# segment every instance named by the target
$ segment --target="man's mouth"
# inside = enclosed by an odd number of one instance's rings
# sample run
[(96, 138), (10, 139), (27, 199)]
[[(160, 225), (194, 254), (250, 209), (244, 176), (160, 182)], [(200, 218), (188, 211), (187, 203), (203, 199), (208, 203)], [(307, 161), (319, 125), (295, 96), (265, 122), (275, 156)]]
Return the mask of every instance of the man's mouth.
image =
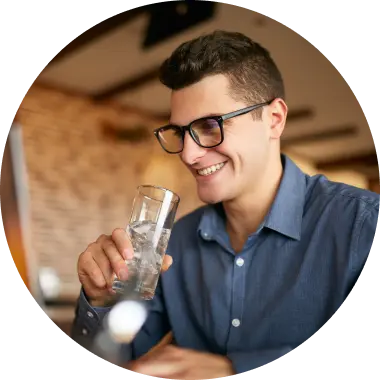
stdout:
[(222, 163), (221, 163), (197, 170), (197, 174), (203, 176), (207, 176), (212, 174), (221, 169), (225, 164), (224, 162)]

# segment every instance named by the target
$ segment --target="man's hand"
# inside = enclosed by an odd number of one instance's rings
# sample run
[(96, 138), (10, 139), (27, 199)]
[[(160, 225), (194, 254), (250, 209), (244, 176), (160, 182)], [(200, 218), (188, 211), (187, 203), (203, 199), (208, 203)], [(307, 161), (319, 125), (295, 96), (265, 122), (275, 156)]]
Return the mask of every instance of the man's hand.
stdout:
[[(125, 260), (132, 259), (134, 254), (133, 247), (125, 230), (119, 228), (114, 230), (110, 236), (102, 235), (95, 242), (91, 243), (83, 253), (79, 256), (77, 268), (79, 280), (83, 287), (85, 292), (93, 306), (102, 306), (111, 295), (115, 293), (112, 289), (112, 285), (115, 274), (123, 281), (126, 281), (128, 277), (128, 269)], [(166, 254), (163, 259), (162, 272), (166, 271), (172, 263), (172, 258)]]
[(171, 345), (167, 345), (154, 351), (131, 363), (127, 368), (132, 371), (151, 376), (172, 379), (209, 379), (230, 376), (235, 374), (231, 362), (226, 357), (208, 353), (204, 353), (176, 347)]

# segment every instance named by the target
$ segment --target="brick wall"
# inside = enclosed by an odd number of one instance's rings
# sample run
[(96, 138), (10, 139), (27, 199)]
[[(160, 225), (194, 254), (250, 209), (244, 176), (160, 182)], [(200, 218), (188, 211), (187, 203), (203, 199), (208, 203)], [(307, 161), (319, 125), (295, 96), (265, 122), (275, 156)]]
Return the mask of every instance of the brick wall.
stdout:
[(150, 130), (160, 125), (160, 121), (152, 119), (137, 112), (128, 111), (112, 105), (98, 105), (85, 98), (37, 86), (33, 86), (24, 99), (17, 115), (17, 120), (22, 126), (25, 155), (29, 183), (31, 234), (31, 253), (40, 267), (53, 267), (57, 271), (62, 282), (62, 296), (75, 296), (79, 288), (76, 273), (77, 256), (100, 234), (111, 232), (113, 228), (126, 225), (135, 191), (139, 184), (150, 183), (170, 188), (181, 196), (181, 202), (178, 217), (200, 205), (196, 195), (194, 182), (190, 174), (185, 171), (178, 157), (165, 155), (153, 137), (143, 144), (110, 141), (103, 136), (101, 127), (104, 122), (108, 122), (134, 126), (141, 123)]

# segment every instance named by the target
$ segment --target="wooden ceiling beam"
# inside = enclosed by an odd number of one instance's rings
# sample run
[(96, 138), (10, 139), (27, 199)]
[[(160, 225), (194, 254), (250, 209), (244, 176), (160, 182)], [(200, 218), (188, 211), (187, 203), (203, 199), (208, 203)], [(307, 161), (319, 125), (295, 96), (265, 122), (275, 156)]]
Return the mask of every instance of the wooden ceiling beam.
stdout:
[(319, 131), (309, 134), (300, 135), (287, 138), (285, 136), (281, 143), (282, 147), (287, 148), (291, 146), (300, 145), (309, 143), (320, 142), (325, 142), (329, 140), (347, 137), (351, 137), (357, 134), (357, 127), (354, 125), (344, 125), (339, 127), (332, 127), (327, 129), (323, 131)]
[(140, 15), (149, 11), (150, 5), (141, 7), (123, 12), (103, 21), (89, 29), (80, 35), (65, 47), (50, 61), (49, 66), (55, 64), (70, 55), (71, 55), (86, 45), (91, 43), (105, 35), (118, 27), (127, 23), (131, 21)]
[(96, 94), (92, 96), (95, 101), (101, 101), (110, 99), (122, 94), (128, 91), (131, 91), (153, 81), (158, 80), (159, 70), (160, 66), (157, 66), (143, 73), (131, 78), (127, 79)]
[(334, 170), (351, 169), (360, 170), (361, 166), (364, 169), (373, 166), (378, 167), (378, 163), (377, 156), (375, 151), (369, 152), (364, 154), (352, 156), (344, 157), (336, 159), (316, 162), (316, 166), (318, 170), (324, 170), (329, 171)]

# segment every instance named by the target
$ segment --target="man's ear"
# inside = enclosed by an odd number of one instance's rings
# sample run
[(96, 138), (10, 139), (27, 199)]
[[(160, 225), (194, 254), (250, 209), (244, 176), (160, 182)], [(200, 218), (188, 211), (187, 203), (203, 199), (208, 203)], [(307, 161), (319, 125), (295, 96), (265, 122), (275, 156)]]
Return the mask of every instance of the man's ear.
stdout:
[(283, 133), (286, 121), (287, 114), (288, 112), (288, 108), (284, 100), (280, 98), (276, 98), (268, 107), (268, 113), (270, 125), (270, 135), (271, 139), (279, 139)]

